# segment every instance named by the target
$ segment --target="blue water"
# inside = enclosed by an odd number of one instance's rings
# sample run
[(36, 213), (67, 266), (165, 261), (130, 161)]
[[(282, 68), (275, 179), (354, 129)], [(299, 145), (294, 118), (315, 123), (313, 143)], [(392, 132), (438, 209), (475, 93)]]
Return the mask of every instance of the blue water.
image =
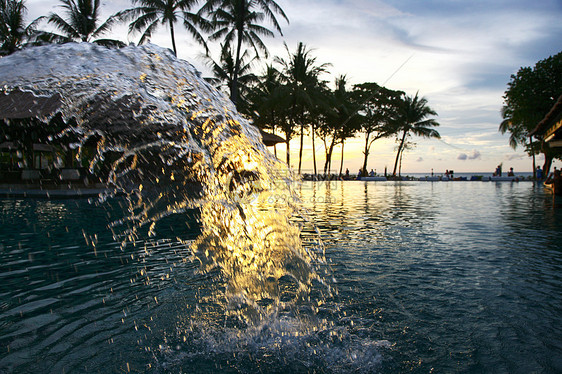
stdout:
[[(562, 204), (534, 183), (456, 182), (350, 182), (304, 183), (300, 189), (306, 213), (319, 230), (325, 245), (328, 274), (325, 279), (338, 291), (324, 296), (320, 286), (309, 297), (298, 305), (299, 312), (281, 314), (254, 327), (228, 316), (219, 296), (225, 283), (217, 272), (201, 274), (189, 259), (189, 249), (185, 244), (199, 235), (197, 212), (168, 217), (158, 226), (156, 238), (142, 235), (123, 249), (106, 225), (123, 212), (118, 200), (99, 206), (81, 200), (0, 199), (0, 372), (199, 372), (254, 373), (258, 372), (373, 373), (551, 373), (562, 372), (562, 223)], [(312, 224), (303, 225), (303, 240), (319, 235)]]

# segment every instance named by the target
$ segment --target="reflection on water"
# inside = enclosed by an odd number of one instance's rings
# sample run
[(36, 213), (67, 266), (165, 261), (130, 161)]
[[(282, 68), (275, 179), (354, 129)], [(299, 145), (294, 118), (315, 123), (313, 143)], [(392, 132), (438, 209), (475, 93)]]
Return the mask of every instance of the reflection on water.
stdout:
[(333, 266), (344, 311), (367, 326), (378, 339), (388, 339), (394, 348), (383, 352), (383, 372), (510, 372), (558, 372), (562, 367), (560, 356), (562, 330), (559, 325), (562, 282), (561, 209), (542, 188), (531, 183), (369, 183), (353, 182), (327, 186), (315, 184), (302, 187), (305, 196), (330, 196), (329, 203), (319, 203), (318, 199), (304, 199), (316, 222), (321, 228), (328, 258)]
[[(229, 268), (201, 267), (206, 240), (218, 240), (212, 247), (243, 246), (274, 239), (277, 215), (271, 213), (272, 200), (252, 200), (240, 211), (221, 212), (225, 225), (242, 214), (267, 213), (257, 227), (271, 227), (262, 238), (246, 231), (241, 237), (204, 234), (203, 213), (191, 211), (161, 219), (152, 236), (140, 233), (138, 240), (123, 249), (106, 225), (128, 206), (124, 199), (100, 206), (82, 201), (0, 200), (0, 369), (10, 372), (94, 372), (98, 371), (167, 372), (431, 372), (516, 373), (560, 371), (562, 283), (561, 211), (541, 187), (531, 184), (388, 182), (384, 183), (340, 182), (327, 186), (320, 183), (304, 183), (299, 191), (309, 219), (317, 224), (326, 249), (326, 263), (332, 274), (327, 284), (312, 279), (307, 292), (299, 292), (299, 264), (288, 253), (281, 257), (264, 244), (250, 261), (240, 259)], [(273, 287), (268, 278), (278, 275), (265, 261), (281, 262), (287, 270)], [(315, 226), (301, 219), (303, 243), (316, 237)], [(234, 250), (230, 253), (216, 251), (222, 256), (244, 256)], [(258, 284), (262, 293), (252, 294)]]
[(111, 50), (89, 44), (69, 44), (28, 49), (0, 59), (0, 80), (6, 93), (17, 88), (36, 95), (61, 96), (62, 131), (47, 138), (79, 150), (95, 143), (90, 169), (102, 168), (114, 192), (95, 201), (0, 200), (0, 371), (29, 372), (270, 372), (561, 372), (560, 351), (560, 209), (533, 183), (363, 183), (359, 182), (305, 183), (296, 191), (292, 177), (260, 141), (259, 132), (238, 115), (229, 101), (201, 80), (194, 68), (168, 51), (151, 45)]

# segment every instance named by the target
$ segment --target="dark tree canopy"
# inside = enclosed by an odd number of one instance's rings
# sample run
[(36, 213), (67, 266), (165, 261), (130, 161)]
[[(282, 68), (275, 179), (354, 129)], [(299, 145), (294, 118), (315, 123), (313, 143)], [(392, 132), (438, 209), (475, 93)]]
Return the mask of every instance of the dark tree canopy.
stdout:
[(541, 152), (545, 153), (545, 169), (548, 170), (553, 157), (559, 158), (562, 154), (561, 150), (554, 152), (550, 149), (531, 144), (529, 134), (544, 117), (548, 112), (562, 93), (562, 52), (535, 63), (534, 67), (522, 67), (516, 74), (512, 76), (504, 95), (504, 105), (502, 109), (503, 120), (498, 129), (503, 133), (510, 132), (510, 145), (514, 148), (521, 145), (527, 148), (527, 152), (531, 155)]

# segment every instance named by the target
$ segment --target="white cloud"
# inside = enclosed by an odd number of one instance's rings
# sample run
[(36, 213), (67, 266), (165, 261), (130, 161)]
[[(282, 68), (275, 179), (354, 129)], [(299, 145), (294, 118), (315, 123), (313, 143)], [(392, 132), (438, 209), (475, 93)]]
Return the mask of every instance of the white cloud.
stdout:
[(479, 151), (478, 150), (474, 150), (472, 154), (473, 155), (468, 156), (468, 159), (473, 160), (482, 158), (481, 157), (481, 155)]
[(505, 159), (509, 161), (518, 160), (520, 160), (528, 157), (527, 156), (526, 154), (509, 154), (511, 155), (506, 155)]

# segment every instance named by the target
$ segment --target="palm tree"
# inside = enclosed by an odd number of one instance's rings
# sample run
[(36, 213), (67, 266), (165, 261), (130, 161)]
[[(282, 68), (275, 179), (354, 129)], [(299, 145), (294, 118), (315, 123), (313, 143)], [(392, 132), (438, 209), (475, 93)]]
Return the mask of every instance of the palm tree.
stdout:
[(400, 157), (405, 148), (406, 138), (411, 134), (428, 138), (435, 138), (440, 139), (440, 135), (436, 130), (431, 128), (439, 126), (439, 123), (432, 119), (425, 119), (429, 116), (438, 114), (427, 105), (427, 100), (424, 98), (419, 98), (418, 93), (413, 97), (405, 96), (398, 110), (399, 132), (402, 132), (398, 148), (393, 172), (393, 176), (396, 176), (396, 171)]
[(311, 127), (311, 132), (313, 164), (314, 175), (317, 176), (317, 165), (316, 154), (315, 137), (322, 122), (326, 120), (325, 113), (329, 110), (330, 106), (329, 105), (331, 97), (331, 92), (327, 86), (327, 81), (318, 81), (316, 85), (314, 86), (311, 93), (313, 104), (309, 111), (308, 120)]
[(184, 26), (197, 42), (206, 47), (206, 41), (198, 30), (198, 27), (207, 28), (205, 20), (197, 14), (190, 11), (200, 0), (131, 0), (136, 7), (119, 12), (117, 15), (121, 20), (132, 20), (129, 26), (129, 33), (142, 32), (139, 45), (149, 41), (153, 33), (160, 24), (169, 26), (173, 51), (177, 56), (177, 50), (175, 38), (174, 25), (179, 19), (183, 20)]
[(323, 82), (318, 78), (321, 74), (327, 72), (326, 68), (330, 65), (326, 63), (317, 65), (316, 58), (310, 56), (311, 50), (306, 47), (301, 41), (297, 46), (297, 50), (293, 53), (290, 52), (287, 45), (285, 45), (289, 58), (285, 60), (276, 56), (275, 61), (282, 66), (283, 70), (282, 74), (284, 83), (291, 99), (290, 107), (288, 109), (290, 117), (289, 118), (293, 127), (300, 126), (300, 138), (299, 161), (298, 172), (301, 172), (305, 127), (309, 121), (309, 116), (311, 112), (317, 104), (321, 96)]
[(329, 107), (326, 111), (325, 120), (321, 122), (318, 131), (319, 134), (324, 143), (325, 151), (324, 175), (330, 172), (333, 152), (336, 145), (342, 144), (342, 153), (340, 170), (343, 166), (343, 153), (345, 138), (353, 137), (357, 129), (357, 124), (360, 117), (352, 100), (351, 92), (346, 89), (347, 83), (347, 76), (341, 75), (335, 79), (335, 90), (331, 92), (329, 100)]
[[(211, 70), (214, 76), (213, 78), (207, 78), (208, 81), (218, 87), (225, 86), (230, 91), (234, 82), (234, 59), (229, 48), (221, 48), (221, 58), (219, 62), (217, 62), (207, 55), (205, 55), (206, 64)], [(251, 72), (252, 67), (255, 57), (246, 62), (246, 59), (250, 57), (246, 50), (241, 59), (241, 64), (238, 79), (240, 90), (240, 99), (236, 106), (239, 112), (245, 113), (248, 106), (246, 99), (247, 94), (249, 90), (249, 86), (253, 83), (257, 81), (256, 75)]]
[(48, 22), (53, 25), (64, 34), (62, 35), (51, 34), (53, 41), (64, 42), (76, 41), (91, 42), (107, 46), (116, 46), (120, 47), (125, 45), (123, 42), (111, 39), (96, 39), (108, 32), (113, 24), (118, 20), (116, 15), (111, 16), (99, 26), (99, 21), (101, 2), (100, 0), (61, 0), (62, 6), (66, 11), (66, 19), (56, 13), (52, 13), (46, 18)]
[(223, 47), (230, 48), (235, 51), (233, 84), (231, 88), (230, 98), (235, 104), (238, 99), (239, 90), (238, 85), (238, 79), (241, 64), (243, 44), (248, 44), (254, 51), (259, 59), (261, 50), (267, 58), (267, 49), (260, 37), (265, 36), (274, 36), (274, 32), (259, 24), (267, 19), (282, 36), (281, 28), (275, 16), (277, 14), (289, 22), (287, 17), (280, 6), (274, 0), (208, 0), (200, 10), (198, 15), (210, 15), (211, 26), (214, 31), (210, 36), (210, 40), (224, 40)]
[[(272, 64), (268, 64), (263, 74), (258, 77), (257, 85), (254, 85), (250, 91), (250, 107), (248, 113), (253, 120), (254, 124), (261, 128), (267, 128), (274, 132), (279, 128), (284, 135), (286, 146), (286, 159), (287, 165), (290, 165), (290, 148), (289, 144), (294, 135), (294, 129), (290, 124), (287, 114), (287, 109), (290, 103), (290, 98), (286, 87), (282, 83), (282, 79), (281, 74)], [(274, 148), (275, 153), (276, 155), (276, 148)]]
[(35, 22), (34, 22), (27, 26), (25, 26), (24, 18), (27, 11), (24, 0), (0, 0), (0, 55), (8, 55), (23, 47), (30, 39), (34, 32)]

